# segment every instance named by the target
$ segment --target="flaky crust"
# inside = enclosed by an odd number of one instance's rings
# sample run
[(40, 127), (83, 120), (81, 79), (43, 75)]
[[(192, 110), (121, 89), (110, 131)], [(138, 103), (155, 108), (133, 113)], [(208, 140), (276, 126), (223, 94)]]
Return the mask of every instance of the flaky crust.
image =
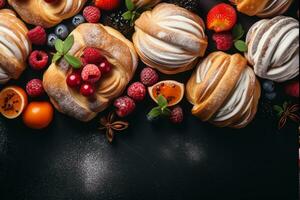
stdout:
[(228, 126), (234, 128), (241, 128), (250, 123), (256, 114), (258, 101), (260, 97), (260, 86), (252, 69), (247, 64), (246, 59), (239, 54), (230, 55), (222, 52), (214, 52), (198, 64), (197, 68), (188, 82), (186, 86), (186, 95), (189, 102), (193, 104), (192, 114), (204, 121), (208, 121), (217, 126), (222, 127)]
[(7, 9), (2, 9), (0, 12), (0, 83), (5, 83), (11, 78), (15, 79), (19, 78), (19, 77), (26, 67), (26, 60), (31, 51), (31, 44), (27, 36), (28, 30), (25, 25), (21, 20), (17, 18), (15, 13), (11, 10)]
[(207, 47), (207, 38), (205, 34), (205, 26), (201, 18), (185, 9), (172, 4), (162, 3), (156, 6), (152, 11), (147, 11), (142, 14), (140, 18), (135, 21), (135, 32), (133, 36), (133, 41), (137, 52), (144, 63), (149, 66), (167, 74), (174, 74), (192, 69), (197, 61), (197, 58), (204, 55)]
[(8, 2), (20, 16), (27, 23), (35, 25), (39, 25), (43, 27), (48, 28), (52, 27), (58, 24), (65, 19), (69, 18), (77, 14), (83, 7), (87, 0), (59, 0), (54, 3), (48, 3), (44, 0), (8, 0)]
[(109, 74), (101, 76), (101, 79), (96, 87), (96, 95), (92, 98), (88, 98), (81, 95), (75, 90), (67, 86), (66, 81), (66, 77), (72, 71), (70, 67), (63, 58), (58, 64), (52, 64), (44, 74), (43, 83), (45, 90), (51, 99), (52, 102), (59, 111), (82, 121), (88, 121), (95, 117), (100, 112), (107, 108), (110, 102), (115, 98), (121, 95), (134, 74), (138, 63), (138, 58), (132, 43), (128, 40), (119, 32), (109, 27), (98, 24), (92, 24), (86, 23), (79, 26), (71, 33), (74, 37), (74, 44), (69, 53), (77, 57), (81, 55), (83, 50), (87, 47), (91, 47), (98, 48), (106, 58), (113, 66), (112, 70)]

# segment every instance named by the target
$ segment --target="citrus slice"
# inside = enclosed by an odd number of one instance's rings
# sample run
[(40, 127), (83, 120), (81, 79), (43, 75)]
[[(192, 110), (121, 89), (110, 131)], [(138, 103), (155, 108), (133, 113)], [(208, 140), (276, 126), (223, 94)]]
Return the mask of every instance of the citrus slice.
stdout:
[(0, 111), (3, 116), (9, 119), (13, 119), (18, 117), (23, 111), (27, 104), (27, 95), (25, 91), (21, 88), (16, 86), (11, 86), (4, 88), (0, 93)]
[(161, 95), (165, 97), (168, 102), (168, 106), (173, 106), (179, 103), (182, 99), (184, 95), (184, 84), (180, 83), (176, 81), (170, 80), (167, 80), (156, 83), (154, 86), (148, 87), (148, 91), (151, 98), (156, 102), (159, 95)]

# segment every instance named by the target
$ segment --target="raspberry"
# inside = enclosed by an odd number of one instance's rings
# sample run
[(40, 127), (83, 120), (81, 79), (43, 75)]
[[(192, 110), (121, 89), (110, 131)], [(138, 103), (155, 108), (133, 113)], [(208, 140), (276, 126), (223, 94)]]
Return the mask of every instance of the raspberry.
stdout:
[(47, 66), (48, 60), (48, 56), (46, 52), (42, 51), (40, 51), (36, 50), (32, 52), (29, 57), (29, 64), (32, 68), (32, 69), (36, 70), (40, 70), (45, 68)]
[(119, 7), (120, 3), (120, 0), (95, 0), (95, 6), (96, 6), (101, 9), (103, 10), (110, 11), (115, 9)]
[(84, 57), (81, 57), (80, 59), (83, 67), (87, 65), (88, 63)]
[(140, 75), (140, 79), (143, 84), (147, 86), (151, 86), (158, 82), (159, 78), (159, 77), (156, 71), (151, 68), (148, 67), (143, 69)]
[(214, 33), (213, 36), (213, 40), (215, 41), (217, 49), (222, 51), (226, 51), (230, 49), (232, 47), (233, 43), (233, 37), (231, 33), (229, 32), (225, 32), (221, 33)]
[(38, 97), (44, 94), (44, 90), (42, 82), (40, 79), (32, 79), (32, 80), (28, 82), (26, 86), (26, 90), (29, 96), (32, 97)]
[(99, 67), (100, 71), (104, 74), (110, 72), (112, 67), (110, 63), (105, 59), (104, 61), (100, 63)]
[(96, 83), (100, 78), (101, 77), (101, 73), (99, 69), (96, 65), (92, 64), (89, 64), (87, 65), (83, 68), (81, 73), (81, 77), (83, 81), (86, 81), (90, 83)]
[(135, 103), (131, 98), (127, 96), (122, 96), (124, 97), (119, 97), (119, 98), (115, 100), (114, 105), (117, 108), (116, 113), (119, 117), (124, 117), (128, 115), (134, 111), (135, 107)]
[(88, 64), (93, 64), (97, 65), (102, 62), (104, 58), (103, 57), (101, 54), (101, 53), (98, 49), (90, 47), (86, 48), (83, 52), (83, 57)]
[(297, 81), (295, 81), (291, 83), (287, 85), (286, 85), (284, 89), (285, 89), (285, 93), (290, 96), (293, 97), (299, 98), (299, 82)]
[(136, 82), (132, 84), (128, 87), (127, 94), (128, 96), (132, 98), (132, 99), (136, 101), (140, 101), (144, 99), (146, 95), (146, 90), (145, 86), (141, 83), (140, 82)]
[(6, 0), (0, 0), (0, 9), (4, 7), (6, 3)]
[(29, 39), (32, 43), (33, 44), (37, 45), (41, 45), (45, 44), (46, 40), (47, 40), (47, 36), (44, 28), (40, 26), (36, 26), (35, 28), (30, 30), (31, 31), (28, 31), (27, 35)]
[(178, 124), (182, 122), (183, 120), (183, 111), (181, 107), (180, 106), (176, 106), (178, 107), (173, 108), (170, 115), (170, 121), (173, 123)]
[(83, 11), (83, 15), (87, 22), (92, 23), (97, 23), (100, 19), (101, 14), (100, 10), (96, 7), (92, 6), (89, 6), (85, 7)]

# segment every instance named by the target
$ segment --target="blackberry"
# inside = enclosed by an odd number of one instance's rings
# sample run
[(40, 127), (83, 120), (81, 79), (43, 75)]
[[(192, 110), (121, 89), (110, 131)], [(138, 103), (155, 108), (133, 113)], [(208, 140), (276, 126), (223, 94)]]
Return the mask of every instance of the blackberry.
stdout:
[(123, 35), (129, 39), (131, 39), (132, 36), (134, 32), (134, 26), (131, 26), (130, 22), (129, 20), (125, 20), (122, 16), (122, 14), (126, 11), (121, 10), (112, 13), (106, 16), (104, 20), (104, 24), (112, 27), (116, 29), (122, 33)]
[(167, 0), (168, 3), (171, 3), (177, 5), (186, 9), (195, 13), (199, 13), (200, 7), (200, 1), (198, 0)]

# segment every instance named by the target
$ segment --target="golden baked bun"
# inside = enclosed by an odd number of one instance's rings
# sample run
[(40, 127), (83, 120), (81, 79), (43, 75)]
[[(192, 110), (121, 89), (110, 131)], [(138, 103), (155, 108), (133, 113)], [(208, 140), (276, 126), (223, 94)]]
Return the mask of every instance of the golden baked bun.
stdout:
[(107, 108), (111, 101), (122, 94), (135, 72), (138, 62), (138, 57), (132, 43), (128, 40), (120, 33), (114, 29), (100, 24), (94, 24), (86, 23), (80, 25), (70, 34), (74, 36), (74, 44), (68, 53), (79, 58), (86, 47), (91, 47), (99, 49), (104, 57), (110, 62), (113, 67), (109, 73), (102, 76), (97, 86), (96, 84), (96, 92), (93, 98), (89, 98), (84, 96), (79, 93), (78, 90), (68, 87), (66, 82), (66, 78), (72, 71), (72, 67), (63, 59), (56, 64), (53, 63), (44, 74), (43, 83), (45, 89), (55, 107), (61, 112), (82, 121), (88, 121), (95, 117), (100, 112)]
[(291, 4), (292, 4), (293, 0), (229, 0), (232, 2), (237, 5), (237, 7), (238, 11), (247, 15), (252, 16), (257, 16), (263, 18), (267, 18), (272, 17), (283, 14), (283, 13), (287, 11)]
[(43, 27), (48, 28), (52, 27), (58, 24), (65, 19), (69, 18), (77, 14), (83, 7), (87, 0), (59, 0), (53, 3), (48, 3), (44, 0), (8, 0), (8, 2), (24, 21), (30, 24), (39, 25)]
[(234, 128), (240, 128), (244, 127), (251, 122), (255, 115), (257, 110), (257, 106), (261, 91), (259, 83), (252, 69), (248, 66), (245, 58), (239, 54), (230, 55), (223, 52), (214, 52), (198, 64), (197, 68), (188, 82), (186, 86), (186, 95), (190, 103), (193, 104), (192, 114), (198, 117), (203, 121), (208, 121), (217, 126), (222, 127), (228, 126)]
[(150, 8), (154, 6), (160, 2), (162, 0), (133, 0), (133, 2), (137, 8), (146, 7), (146, 8)]
[(6, 9), (2, 9), (0, 12), (0, 85), (5, 83), (12, 78), (15, 79), (19, 78), (19, 77), (26, 67), (26, 60), (29, 55), (31, 51), (31, 44), (27, 36), (28, 29), (22, 21), (16, 17), (16, 14), (12, 10)]
[(173, 4), (162, 3), (155, 6), (153, 10), (144, 12), (135, 22), (135, 32), (133, 36), (133, 41), (137, 52), (144, 63), (149, 66), (167, 74), (174, 74), (186, 71), (194, 67), (198, 57), (202, 57), (205, 53), (207, 46), (207, 37), (205, 34), (205, 25), (200, 17), (185, 9)]

